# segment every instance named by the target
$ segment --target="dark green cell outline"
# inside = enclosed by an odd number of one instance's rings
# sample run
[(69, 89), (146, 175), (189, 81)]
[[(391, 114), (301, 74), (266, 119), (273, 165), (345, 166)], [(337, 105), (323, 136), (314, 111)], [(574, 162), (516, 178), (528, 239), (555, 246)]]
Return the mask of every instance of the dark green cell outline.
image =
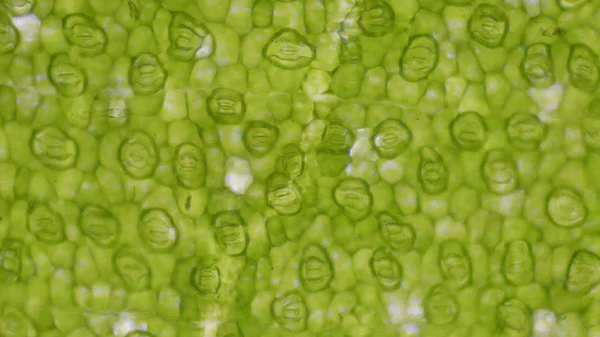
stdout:
[(511, 155), (506, 151), (498, 149), (489, 150), (484, 159), (481, 167), (482, 175), (486, 183), (488, 190), (493, 193), (499, 195), (507, 195), (513, 193), (518, 187), (519, 183), (516, 165)]
[(260, 158), (266, 156), (275, 146), (279, 138), (280, 131), (276, 125), (263, 121), (250, 121), (245, 126), (242, 137), (245, 148), (253, 157)]
[(298, 291), (292, 291), (282, 295), (279, 297), (273, 300), (271, 307), (271, 314), (282, 329), (296, 333), (304, 331), (307, 327), (308, 309), (303, 298)]
[(62, 28), (64, 36), (71, 45), (77, 46), (83, 55), (88, 56), (97, 56), (105, 52), (108, 41), (107, 35), (104, 30), (90, 17), (82, 13), (74, 13), (66, 16), (62, 19)]
[(382, 289), (386, 291), (393, 291), (397, 289), (401, 286), (403, 275), (403, 269), (399, 262), (385, 248), (381, 247), (375, 250), (369, 262), (371, 273), (374, 275)]
[(216, 123), (226, 125), (232, 125), (239, 124), (243, 121), (246, 109), (246, 105), (242, 94), (230, 88), (215, 88), (207, 99), (207, 110), (209, 115)]
[(149, 96), (155, 94), (163, 89), (167, 78), (167, 73), (165, 68), (155, 55), (145, 52), (139, 54), (132, 59), (129, 74), (129, 81), (133, 91), (136, 95), (143, 96)]
[(333, 264), (326, 250), (318, 244), (309, 244), (304, 248), (299, 268), (299, 278), (304, 289), (309, 292), (318, 292), (327, 289), (335, 276), (335, 272)]
[(502, 272), (507, 282), (518, 286), (532, 283), (535, 279), (535, 262), (531, 246), (529, 243), (523, 240), (519, 240), (508, 243), (502, 263)]
[(449, 128), (452, 139), (457, 147), (465, 151), (476, 151), (482, 148), (487, 139), (488, 129), (483, 117), (478, 113), (474, 111), (467, 111), (456, 116), (450, 124)]
[(293, 70), (306, 67), (316, 58), (316, 50), (314, 46), (307, 41), (305, 37), (295, 30), (290, 28), (283, 28), (273, 35), (263, 49), (263, 56), (277, 67), (288, 70)]
[(114, 215), (103, 207), (96, 205), (87, 205), (81, 213), (79, 221), (79, 226), (81, 233), (90, 238), (97, 245), (104, 248), (111, 248), (115, 246), (119, 240), (121, 229), (121, 225)]
[(150, 267), (147, 260), (142, 254), (131, 247), (121, 247), (116, 253), (113, 258), (113, 266), (119, 276), (123, 281), (128, 289), (134, 291), (141, 291), (149, 288), (151, 280), (152, 274)]
[(463, 243), (454, 239), (443, 242), (440, 246), (439, 259), (439, 264), (442, 274), (452, 288), (460, 289), (470, 285), (472, 278), (472, 266), (470, 258), (465, 248)]
[(1, 40), (0, 38), (0, 55), (5, 54), (12, 52), (16, 49), (19, 44), (21, 40), (21, 35), (17, 28), (15, 27), (7, 13), (1, 10), (0, 11), (0, 30), (4, 32)]
[[(205, 258), (198, 262), (198, 263), (192, 270), (190, 277), (190, 283), (200, 294), (209, 295), (218, 293), (221, 286), (221, 279), (219, 267), (218, 267), (216, 258)], [(205, 283), (209, 281), (209, 285)]]
[(536, 115), (529, 113), (517, 113), (508, 120), (506, 124), (506, 132), (510, 141), (517, 149), (525, 151), (531, 151), (539, 149), (539, 147), (546, 135), (546, 127)]
[(370, 142), (372, 147), (381, 158), (390, 159), (394, 158), (403, 153), (407, 150), (412, 142), (413, 136), (411, 131), (405, 123), (398, 119), (387, 119), (378, 124), (373, 131), (373, 135), (370, 138)]
[(436, 69), (439, 61), (439, 45), (436, 39), (429, 35), (425, 34), (418, 34), (410, 37), (406, 46), (403, 51), (400, 61), (400, 74), (407, 82), (418, 82), (427, 79), (432, 72)]
[(575, 88), (585, 92), (592, 92), (596, 89), (600, 76), (599, 70), (597, 65), (598, 57), (594, 51), (589, 47), (583, 44), (575, 44), (571, 46), (568, 61), (568, 69), (570, 81)]
[(449, 174), (447, 166), (442, 157), (434, 148), (426, 146), (420, 149), (420, 160), (418, 168), (418, 179), (424, 191), (429, 194), (436, 195), (445, 192), (448, 187), (448, 176)]
[(0, 250), (0, 283), (15, 283), (21, 280), (22, 261), (24, 250), (24, 241), (17, 239), (5, 239), (2, 244)]
[(363, 178), (348, 177), (343, 179), (333, 188), (332, 193), (335, 202), (342, 210), (344, 214), (354, 221), (359, 221), (365, 218), (370, 214), (373, 201), (373, 197), (368, 184)]
[(386, 244), (395, 251), (402, 252), (406, 252), (413, 249), (416, 238), (416, 233), (414, 228), (411, 224), (400, 221), (388, 212), (382, 212), (377, 215), (377, 219), (379, 224), (379, 230), (382, 237)]
[(62, 216), (53, 210), (45, 203), (41, 203), (31, 202), (28, 209), (28, 216), (27, 223), (29, 232), (33, 234), (36, 239), (41, 242), (46, 244), (55, 245), (63, 242), (67, 239), (65, 229), (65, 224)]
[(40, 160), (44, 164), (56, 170), (62, 171), (70, 168), (74, 166), (79, 156), (79, 147), (75, 140), (70, 137), (61, 130), (53, 126), (46, 126), (33, 132), (29, 142), (29, 146), (34, 156)]
[(367, 0), (363, 2), (364, 9), (360, 12), (360, 17), (358, 22), (364, 35), (372, 37), (377, 37), (382, 36), (392, 31), (395, 23), (395, 14), (392, 8), (386, 1), (378, 0)]
[[(122, 141), (118, 152), (121, 165), (126, 174), (135, 179), (144, 179), (149, 178), (154, 175), (155, 171), (158, 166), (158, 151), (156, 145), (150, 136), (143, 131), (138, 130), (133, 132), (130, 136)], [(128, 162), (133, 160), (133, 163)]]
[(238, 211), (222, 211), (213, 215), (211, 223), (213, 227), (215, 236), (217, 242), (227, 255), (234, 256), (239, 256), (245, 254), (247, 248), (249, 243), (249, 236), (246, 229), (246, 223), (240, 215)]
[(179, 240), (179, 232), (170, 214), (163, 210), (158, 208), (152, 208), (141, 212), (137, 228), (140, 236), (145, 245), (153, 252), (166, 253), (170, 252), (177, 244)]
[(588, 210), (580, 193), (572, 188), (560, 187), (552, 190), (550, 194), (548, 195), (546, 205), (546, 214), (548, 215), (555, 225), (565, 228), (572, 228), (577, 227), (584, 223), (588, 214)]
[(85, 71), (80, 67), (65, 53), (59, 53), (52, 55), (48, 68), (48, 76), (50, 81), (61, 96), (68, 98), (75, 98), (84, 94), (87, 90), (88, 77)]
[(520, 70), (522, 74), (529, 82), (533, 87), (543, 89), (548, 87), (554, 83), (554, 65), (550, 45), (543, 43), (536, 43), (526, 47), (524, 60), (521, 63)]
[(303, 205), (301, 193), (296, 185), (285, 174), (278, 172), (274, 172), (267, 178), (266, 200), (267, 204), (279, 214), (284, 215), (294, 215), (299, 213), (302, 209)]
[(199, 147), (189, 142), (178, 145), (175, 149), (174, 167), (178, 183), (185, 188), (190, 189), (195, 189), (204, 186), (206, 171), (206, 161), (204, 151)]
[(495, 48), (501, 46), (509, 30), (509, 25), (508, 18), (503, 9), (495, 5), (489, 4), (482, 4), (475, 8), (467, 24), (468, 29), (472, 39), (480, 44), (489, 48)]

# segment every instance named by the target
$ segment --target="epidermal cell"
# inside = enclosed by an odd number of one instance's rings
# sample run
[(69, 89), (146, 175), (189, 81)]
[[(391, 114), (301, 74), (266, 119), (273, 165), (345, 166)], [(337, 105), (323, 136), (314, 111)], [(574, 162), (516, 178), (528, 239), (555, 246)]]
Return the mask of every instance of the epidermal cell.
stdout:
[(234, 256), (243, 254), (246, 250), (248, 243), (248, 238), (244, 221), (237, 211), (224, 211), (216, 214), (213, 220), (213, 226), (215, 231), (216, 239), (218, 243), (227, 255)]
[(191, 275), (191, 283), (194, 288), (200, 293), (205, 295), (209, 294), (213, 294), (217, 293), (220, 287), (221, 283), (220, 275), (220, 271), (218, 267), (216, 259), (208, 259), (199, 262), (197, 266), (193, 268)]
[(281, 328), (291, 332), (301, 332), (305, 330), (307, 326), (308, 310), (303, 298), (298, 291), (294, 291), (282, 295), (274, 300), (271, 307), (271, 311), (274, 318)]
[(300, 279), (303, 286), (308, 292), (315, 292), (323, 290), (329, 287), (334, 276), (334, 268), (332, 262), (324, 248), (315, 244), (311, 244), (306, 247), (305, 246), (300, 264)]
[(263, 50), (263, 55), (274, 65), (280, 68), (290, 70), (307, 67), (315, 58), (315, 48), (300, 33), (293, 29), (285, 28), (277, 32), (270, 40)]
[(497, 6), (489, 4), (482, 4), (477, 7), (472, 14), (468, 22), (468, 29), (473, 40), (489, 48), (499, 47), (503, 43), (509, 27), (508, 18), (502, 9)]
[(154, 208), (143, 212), (138, 223), (138, 232), (143, 242), (154, 252), (168, 252), (175, 246), (178, 240), (178, 232), (170, 215), (162, 209)]
[(504, 276), (508, 282), (517, 285), (524, 285), (533, 282), (534, 278), (534, 257), (530, 246), (526, 241), (518, 240), (520, 241), (511, 242), (507, 247), (502, 265), (502, 269)]
[(521, 150), (530, 151), (539, 149), (539, 147), (545, 136), (545, 127), (544, 125), (537, 116), (529, 113), (518, 113), (509, 119), (507, 126), (507, 132), (510, 142), (517, 148)]
[(252, 121), (247, 124), (243, 133), (243, 141), (246, 148), (251, 155), (259, 158), (268, 154), (273, 148), (279, 137), (279, 129), (275, 125), (262, 121)]
[(147, 96), (155, 94), (164, 88), (167, 75), (166, 71), (156, 56), (150, 53), (141, 53), (132, 59), (132, 63), (130, 68), (129, 79), (133, 91), (136, 95), (143, 96)]
[(158, 155), (155, 143), (148, 135), (140, 131), (136, 131), (128, 138), (123, 141), (119, 149), (119, 159), (126, 173), (136, 179), (142, 179), (147, 178), (153, 175), (158, 164)]
[(80, 221), (80, 225), (82, 233), (90, 238), (93, 242), (102, 247), (112, 247), (118, 240), (120, 232), (120, 225), (117, 219), (107, 210), (99, 206), (91, 205), (93, 206), (88, 206), (83, 210)]
[(554, 81), (554, 76), (553, 63), (549, 44), (538, 43), (528, 46), (525, 53), (525, 57), (521, 64), (521, 69), (522, 73), (535, 88), (548, 88)]
[(599, 71), (597, 65), (597, 55), (588, 46), (581, 44), (571, 45), (568, 61), (568, 68), (570, 80), (574, 87), (585, 92), (592, 92), (597, 86), (599, 78)]
[(585, 293), (600, 282), (600, 257), (593, 253), (583, 250), (577, 250), (573, 256), (570, 262), (567, 273), (567, 278), (565, 286), (569, 292), (578, 293)]
[(463, 288), (471, 282), (471, 261), (463, 244), (456, 240), (449, 240), (442, 243), (440, 249), (439, 262), (440, 268), (445, 279), (448, 280), (449, 284), (456, 288)]
[(176, 176), (179, 183), (184, 187), (190, 189), (198, 188), (203, 186), (205, 181), (206, 165), (204, 154), (202, 150), (197, 146), (191, 143), (183, 143), (176, 148), (175, 163), (174, 162)]
[(370, 260), (370, 267), (373, 274), (382, 288), (387, 291), (392, 291), (398, 288), (401, 284), (403, 273), (403, 269), (397, 260), (383, 248), (378, 248), (373, 254)]
[(515, 191), (518, 186), (518, 179), (516, 166), (511, 156), (506, 152), (498, 150), (490, 150), (486, 155), (482, 165), (482, 174), (488, 188), (493, 193), (499, 195), (506, 195)]
[(425, 316), (429, 323), (436, 325), (446, 325), (454, 322), (458, 316), (459, 312), (459, 305), (456, 299), (448, 289), (441, 285), (438, 285), (431, 288), (423, 300)]
[(430, 147), (423, 147), (420, 152), (421, 159), (419, 164), (418, 173), (418, 178), (425, 192), (434, 195), (439, 194), (447, 190), (448, 184), (448, 170), (441, 156), (437, 151)]
[(385, 242), (395, 251), (404, 252), (411, 250), (414, 245), (416, 237), (415, 231), (412, 225), (407, 223), (403, 223), (387, 212), (382, 212), (377, 217), (381, 234)]
[(245, 108), (244, 96), (240, 93), (232, 89), (226, 88), (215, 88), (207, 100), (207, 110), (212, 119), (218, 124), (231, 125), (239, 124), (244, 120)]
[(333, 190), (333, 196), (336, 203), (351, 220), (355, 221), (362, 220), (370, 214), (371, 208), (373, 201), (373, 197), (369, 189), (367, 182), (359, 178), (350, 177), (342, 180)]
[(278, 172), (275, 172), (270, 175), (267, 181), (267, 203), (278, 213), (282, 215), (291, 215), (296, 214), (302, 209), (302, 197), (296, 185), (283, 174)]
[(434, 71), (438, 63), (439, 57), (439, 46), (437, 41), (429, 35), (415, 35), (410, 38), (401, 58), (400, 63), (400, 73), (405, 80), (411, 82), (416, 82), (424, 80)]
[(62, 26), (63, 33), (69, 43), (78, 47), (85, 56), (96, 56), (104, 52), (107, 44), (107, 36), (103, 29), (89, 17), (80, 13), (75, 13), (63, 17)]
[(14, 51), (18, 45), (20, 41), (20, 34), (19, 32), (12, 22), (10, 17), (5, 13), (0, 10), (0, 55)]
[(408, 127), (402, 121), (395, 119), (388, 119), (377, 125), (370, 140), (373, 147), (380, 157), (390, 159), (395, 157), (407, 150), (412, 140), (412, 134)]
[(378, 37), (386, 34), (393, 30), (395, 15), (393, 10), (389, 4), (385, 1), (379, 0), (368, 0), (364, 2), (364, 9), (360, 14), (359, 25), (366, 36)]
[(79, 150), (75, 141), (58, 128), (52, 126), (48, 126), (34, 132), (30, 142), (30, 146), (35, 157), (39, 159), (43, 163), (55, 169), (64, 170), (74, 166), (77, 159)]
[(220, 325), (217, 332), (217, 337), (243, 337), (243, 335), (241, 331), (237, 322), (237, 321), (233, 320), (229, 320), (220, 324)]
[(86, 92), (87, 86), (87, 77), (84, 71), (74, 61), (70, 59), (66, 53), (60, 53), (53, 55), (50, 61), (48, 71), (50, 81), (61, 96), (68, 98), (73, 98), (81, 96)]
[(140, 291), (149, 288), (151, 277), (151, 271), (145, 258), (140, 253), (128, 248), (122, 248), (115, 254), (113, 262), (116, 270), (118, 274), (122, 279), (129, 290), (136, 291)]
[(557, 188), (552, 191), (548, 199), (547, 206), (547, 213), (553, 222), (560, 227), (569, 228), (576, 227), (582, 224), (585, 220), (587, 216), (587, 208), (580, 194), (576, 191), (570, 188)]
[(57, 213), (53, 211), (45, 204), (32, 203), (29, 208), (28, 213), (28, 229), (38, 241), (49, 244), (57, 244), (66, 240), (65, 226), (62, 217)]
[(170, 45), (167, 52), (169, 56), (182, 61), (189, 61), (207, 58), (214, 52), (215, 46), (214, 38), (205, 25), (188, 14), (181, 12), (174, 13), (169, 30)]
[(475, 151), (480, 149), (484, 144), (487, 138), (487, 127), (482, 117), (477, 112), (471, 111), (470, 111), (457, 115), (451, 123), (450, 128), (452, 139), (459, 148), (466, 151)]

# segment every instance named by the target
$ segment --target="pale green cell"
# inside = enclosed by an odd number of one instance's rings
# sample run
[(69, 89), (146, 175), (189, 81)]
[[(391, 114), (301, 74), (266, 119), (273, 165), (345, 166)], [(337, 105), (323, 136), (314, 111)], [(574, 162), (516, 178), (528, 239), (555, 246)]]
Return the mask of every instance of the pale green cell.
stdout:
[(221, 22), (225, 20), (227, 15), (230, 10), (230, 5), (231, 1), (229, 0), (222, 1), (200, 0), (197, 4), (205, 19), (212, 21)]
[(326, 28), (327, 20), (327, 12), (325, 6), (324, 1), (320, 0), (309, 0), (304, 3), (304, 19), (307, 31), (310, 34), (319, 34), (324, 32)]
[(503, 108), (505, 103), (506, 103), (511, 92), (511, 88), (509, 83), (507, 79), (501, 74), (490, 74), (485, 76), (485, 88), (486, 96), (489, 106), (492, 111), (499, 111)]
[(5, 123), (14, 119), (17, 109), (16, 94), (15, 90), (12, 86), (8, 86), (2, 85), (0, 88), (0, 105), (4, 108), (0, 112), (0, 116), (3, 122)]
[(494, 73), (501, 72), (505, 65), (507, 58), (507, 52), (504, 48), (492, 49), (479, 48), (475, 48), (474, 53), (480, 64), (483, 71), (487, 73)]
[(442, 16), (446, 25), (450, 38), (454, 41), (462, 43), (467, 42), (470, 38), (469, 33), (467, 27), (467, 22), (469, 17), (471, 13), (472, 8), (468, 6), (445, 6), (442, 13)]
[(207, 22), (206, 24), (215, 42), (214, 51), (212, 57), (216, 64), (222, 67), (236, 62), (240, 51), (240, 38), (232, 28), (222, 24)]
[(467, 79), (459, 75), (457, 76), (452, 76), (447, 78), (445, 82), (445, 96), (444, 94), (446, 105), (450, 108), (456, 108), (458, 105), (463, 95), (466, 90), (468, 83)]
[(257, 0), (254, 4), (252, 10), (252, 21), (254, 26), (261, 28), (266, 28), (272, 24), (273, 16), (273, 0)]
[(270, 84), (265, 70), (261, 68), (250, 68), (248, 71), (248, 87), (251, 92), (259, 94), (268, 94), (270, 90)]
[(445, 99), (444, 84), (439, 82), (431, 82), (417, 104), (417, 109), (424, 114), (429, 115), (434, 115), (440, 113), (445, 110)]
[(189, 86), (194, 89), (201, 90), (206, 90), (211, 87), (214, 80), (217, 74), (217, 65), (213, 60), (209, 59), (202, 59), (195, 62), (190, 72), (189, 77)]
[(424, 34), (433, 35), (437, 41), (442, 41), (448, 38), (448, 32), (442, 17), (440, 14), (425, 10), (420, 10), (413, 19), (414, 20), (410, 26), (410, 31), (412, 35), (419, 34)]
[(486, 96), (485, 87), (475, 84), (470, 84), (467, 88), (459, 104), (458, 111), (477, 111), (481, 116), (485, 117), (491, 114), (490, 106), (487, 101)]
[(129, 56), (134, 57), (141, 53), (145, 52), (153, 54), (157, 54), (158, 50), (156, 42), (151, 27), (144, 25), (136, 27), (131, 33), (127, 44), (127, 52)]
[(386, 92), (387, 76), (385, 69), (381, 66), (368, 69), (364, 76), (363, 81), (360, 92), (360, 96), (368, 99), (377, 100), (385, 97)]
[(470, 46), (466, 45), (462, 45), (457, 47), (458, 68), (460, 75), (470, 82), (480, 83), (484, 81), (484, 72), (478, 60)]
[(431, 75), (431, 79), (436, 81), (443, 82), (450, 77), (457, 74), (458, 72), (457, 50), (455, 44), (447, 40), (439, 43), (439, 56), (437, 65)]
[(424, 93), (427, 88), (426, 83), (422, 82), (411, 82), (407, 81), (399, 74), (394, 74), (388, 79), (387, 88), (387, 94), (390, 100), (403, 103), (407, 105), (415, 105), (419, 100)]
[(343, 99), (351, 99), (357, 97), (362, 85), (366, 69), (364, 65), (360, 64), (341, 64), (332, 75), (330, 86), (332, 92)]
[(235, 32), (241, 36), (246, 34), (252, 30), (252, 9), (254, 0), (231, 0), (229, 8), (229, 12), (225, 20), (225, 24), (229, 27), (231, 27)]
[(314, 45), (316, 53), (315, 58), (312, 64), (311, 63), (312, 67), (325, 70), (326, 71), (331, 72), (335, 70), (339, 63), (338, 57), (339, 49), (338, 43), (339, 37), (336, 33), (324, 33), (324, 34), (320, 34), (314, 37)]

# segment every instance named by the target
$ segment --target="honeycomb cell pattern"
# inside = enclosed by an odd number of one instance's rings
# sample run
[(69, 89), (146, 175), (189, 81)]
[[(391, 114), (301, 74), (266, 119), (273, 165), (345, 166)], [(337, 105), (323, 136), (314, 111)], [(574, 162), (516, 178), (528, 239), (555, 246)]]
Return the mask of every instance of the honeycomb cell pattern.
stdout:
[(600, 337), (600, 20), (600, 0), (0, 0), (0, 337)]

